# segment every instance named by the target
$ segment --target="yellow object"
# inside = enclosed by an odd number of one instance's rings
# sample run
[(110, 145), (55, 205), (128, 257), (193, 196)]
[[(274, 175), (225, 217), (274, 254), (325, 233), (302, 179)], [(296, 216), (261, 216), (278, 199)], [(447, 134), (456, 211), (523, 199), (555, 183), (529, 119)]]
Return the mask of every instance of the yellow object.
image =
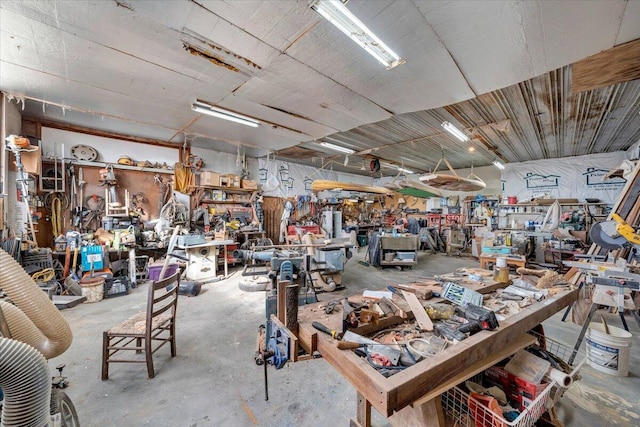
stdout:
[(612, 213), (611, 218), (619, 224), (615, 227), (617, 232), (631, 243), (635, 245), (640, 245), (640, 235), (636, 234), (634, 228), (623, 219), (616, 213)]
[(121, 165), (135, 165), (135, 163), (132, 159), (127, 156), (122, 156), (118, 159), (117, 163)]
[(174, 164), (174, 180), (175, 190), (182, 193), (189, 194), (190, 191), (195, 188), (195, 176), (189, 167), (187, 167), (182, 163), (179, 162)]
[(50, 268), (46, 268), (46, 269), (40, 271), (33, 274), (32, 277), (34, 281), (39, 282), (48, 282), (54, 278), (55, 277), (55, 273), (54, 269)]

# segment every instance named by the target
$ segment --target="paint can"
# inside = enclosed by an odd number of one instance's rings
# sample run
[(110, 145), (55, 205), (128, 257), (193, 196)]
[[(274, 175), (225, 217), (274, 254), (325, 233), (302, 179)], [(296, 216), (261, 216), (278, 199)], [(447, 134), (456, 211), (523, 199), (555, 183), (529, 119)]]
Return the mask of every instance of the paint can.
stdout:
[(589, 365), (596, 370), (612, 375), (621, 377), (628, 376), (629, 366), (630, 351), (632, 344), (632, 334), (622, 329), (612, 326), (608, 326), (609, 334), (605, 332), (604, 325), (591, 322), (586, 337), (586, 348)]

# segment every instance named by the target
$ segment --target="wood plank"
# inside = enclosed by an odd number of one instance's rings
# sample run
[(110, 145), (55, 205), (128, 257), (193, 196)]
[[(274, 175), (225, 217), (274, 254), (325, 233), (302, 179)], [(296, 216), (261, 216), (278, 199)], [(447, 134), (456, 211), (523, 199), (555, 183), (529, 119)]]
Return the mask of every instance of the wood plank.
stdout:
[(395, 427), (415, 426), (428, 427), (445, 427), (446, 424), (444, 412), (440, 398), (437, 395), (436, 397), (420, 404), (421, 405), (407, 406), (389, 418), (390, 424)]
[(415, 294), (402, 290), (401, 289), (402, 294), (409, 305), (416, 320), (420, 329), (428, 331), (434, 331), (434, 326), (431, 320), (427, 314), (424, 308), (420, 302)]
[(572, 67), (572, 93), (575, 94), (582, 91), (591, 90), (608, 86), (619, 83), (640, 79), (640, 39), (639, 39), (606, 50), (574, 63)]
[(413, 405), (420, 405), (436, 397), (451, 388), (450, 384), (458, 384), (475, 375), (485, 370), (520, 350), (525, 348), (537, 341), (534, 336), (525, 333), (511, 343), (498, 349), (489, 357), (485, 359), (479, 360), (451, 379), (449, 383), (433, 389), (423, 396), (415, 401)]

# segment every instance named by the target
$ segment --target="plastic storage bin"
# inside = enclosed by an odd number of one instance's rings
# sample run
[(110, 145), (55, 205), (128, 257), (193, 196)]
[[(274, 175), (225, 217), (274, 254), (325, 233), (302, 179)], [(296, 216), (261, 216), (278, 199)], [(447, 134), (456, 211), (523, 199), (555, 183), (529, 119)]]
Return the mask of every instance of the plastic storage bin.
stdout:
[[(163, 263), (158, 263), (156, 264), (152, 264), (148, 266), (148, 278), (153, 281), (158, 281), (160, 278), (160, 274), (162, 269)], [(164, 278), (166, 278), (176, 273), (179, 267), (178, 264), (169, 264), (165, 273)]]

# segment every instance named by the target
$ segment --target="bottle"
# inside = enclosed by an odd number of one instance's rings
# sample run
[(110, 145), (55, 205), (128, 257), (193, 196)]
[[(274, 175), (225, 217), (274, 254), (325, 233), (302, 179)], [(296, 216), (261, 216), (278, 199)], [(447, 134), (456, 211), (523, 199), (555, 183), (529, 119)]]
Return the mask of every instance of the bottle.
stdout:
[(507, 233), (505, 237), (505, 245), (508, 246), (512, 246), (512, 237), (511, 233)]

